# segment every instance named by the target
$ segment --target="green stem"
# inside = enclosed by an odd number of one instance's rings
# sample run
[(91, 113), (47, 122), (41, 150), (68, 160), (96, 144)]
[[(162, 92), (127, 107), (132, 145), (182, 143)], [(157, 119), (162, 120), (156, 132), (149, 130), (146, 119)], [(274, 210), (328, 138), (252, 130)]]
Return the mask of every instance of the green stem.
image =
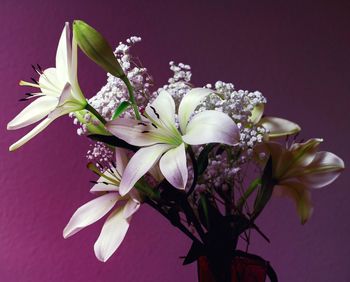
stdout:
[(197, 239), (197, 237), (192, 234), (180, 221), (173, 221), (171, 217), (160, 207), (158, 207), (156, 203), (155, 203), (150, 200), (146, 200), (146, 203), (151, 207), (157, 211), (166, 218), (175, 226), (192, 240), (192, 241), (197, 243), (198, 244), (202, 245), (202, 243), (201, 241)]
[(124, 75), (120, 77), (122, 79), (126, 86), (128, 90), (129, 94), (129, 99), (132, 105), (135, 115), (136, 119), (140, 120), (141, 118), (137, 105), (135, 100), (133, 88), (129, 80), (125, 74)]
[(261, 183), (261, 178), (257, 178), (249, 185), (248, 189), (247, 189), (239, 200), (237, 204), (237, 209), (240, 210), (241, 210), (244, 204), (249, 197)]
[(158, 191), (149, 186), (143, 179), (141, 179), (135, 184), (135, 188), (140, 192), (144, 194), (148, 197), (153, 200), (159, 200), (160, 196)]
[(90, 104), (87, 104), (85, 108), (87, 110), (93, 114), (94, 114), (96, 118), (100, 120), (103, 125), (105, 125), (107, 122)]

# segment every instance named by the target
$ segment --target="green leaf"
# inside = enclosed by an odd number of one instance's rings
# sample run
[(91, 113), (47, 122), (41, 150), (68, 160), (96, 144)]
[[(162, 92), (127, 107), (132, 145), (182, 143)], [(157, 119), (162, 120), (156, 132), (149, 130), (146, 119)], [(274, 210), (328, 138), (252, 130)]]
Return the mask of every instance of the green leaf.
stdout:
[(77, 43), (81, 50), (92, 60), (99, 65), (106, 71), (119, 78), (125, 76), (125, 75), (118, 61), (115, 56), (111, 47), (107, 41), (99, 32), (89, 25), (83, 21), (79, 20), (75, 20), (73, 23), (73, 29), (74, 39)]
[(204, 246), (203, 245), (198, 243), (199, 242), (193, 242), (189, 251), (184, 260), (183, 265), (187, 265), (190, 264), (195, 261), (201, 256), (205, 254)]
[(210, 143), (205, 146), (201, 152), (198, 157), (197, 162), (198, 168), (197, 166), (198, 176), (202, 174), (204, 172), (208, 165), (208, 156), (212, 149), (215, 147), (216, 143)]
[(205, 227), (208, 231), (210, 227), (209, 215), (208, 206), (208, 205), (205, 193), (200, 196), (200, 198), (199, 215), (202, 223)]
[(123, 113), (130, 107), (131, 107), (131, 103), (127, 101), (122, 101), (124, 102), (121, 102), (119, 106), (116, 109), (113, 115), (112, 120), (116, 119), (117, 118)]
[(236, 206), (237, 210), (241, 211), (245, 203), (249, 197), (261, 183), (261, 181), (260, 177), (252, 181), (251, 183), (247, 189), (239, 200)]
[(114, 147), (119, 147), (127, 149), (134, 151), (137, 151), (137, 147), (131, 145), (123, 140), (111, 135), (110, 136), (95, 134), (90, 134), (92, 135), (88, 135), (88, 138), (92, 139), (92, 140), (105, 143), (107, 145)]
[(270, 157), (264, 169), (264, 171), (261, 180), (261, 186), (257, 194), (254, 205), (254, 211), (251, 217), (251, 219), (253, 222), (262, 211), (270, 199), (272, 195), (273, 189), (276, 183), (272, 176), (272, 158)]

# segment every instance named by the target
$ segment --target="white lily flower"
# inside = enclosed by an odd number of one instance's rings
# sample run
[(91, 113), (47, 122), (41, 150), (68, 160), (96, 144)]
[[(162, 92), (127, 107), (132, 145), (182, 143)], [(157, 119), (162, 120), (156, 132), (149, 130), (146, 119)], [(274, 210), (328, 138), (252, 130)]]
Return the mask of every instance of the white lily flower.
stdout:
[[(67, 238), (75, 234), (84, 228), (96, 222), (104, 216), (114, 208), (114, 209), (107, 218), (103, 226), (100, 234), (94, 245), (94, 251), (97, 258), (103, 262), (107, 261), (111, 255), (115, 252), (122, 242), (127, 232), (132, 216), (140, 208), (140, 198), (136, 189), (130, 190), (128, 194), (122, 197), (119, 192), (119, 186), (127, 161), (126, 152), (122, 149), (116, 148), (116, 168), (111, 168), (102, 174), (100, 178), (90, 191), (104, 194), (88, 202), (76, 210), (63, 232), (63, 237)], [(117, 202), (123, 202), (123, 204), (116, 207)]]
[(303, 224), (310, 218), (313, 210), (310, 195), (310, 188), (321, 188), (333, 182), (338, 177), (345, 166), (343, 160), (331, 152), (317, 152), (317, 148), (323, 139), (311, 139), (304, 143), (295, 143), (288, 150), (280, 144), (273, 142), (269, 142), (265, 144), (272, 158), (273, 172), (273, 177), (277, 184), (274, 189), (275, 195), (284, 195), (292, 198), (297, 206), (297, 210)]
[(166, 91), (162, 91), (154, 101), (147, 106), (143, 115), (145, 117), (142, 121), (122, 118), (111, 121), (106, 124), (106, 128), (114, 135), (133, 145), (143, 147), (137, 151), (128, 164), (120, 184), (120, 192), (123, 196), (132, 188), (137, 181), (159, 161), (159, 166), (161, 172), (170, 184), (179, 189), (185, 189), (188, 177), (186, 154), (185, 148), (186, 144), (193, 145), (197, 145), (209, 143), (221, 143), (229, 145), (235, 145), (240, 141), (239, 133), (239, 129), (232, 119), (224, 113), (212, 110), (204, 111), (192, 116), (196, 108), (209, 94), (213, 93), (211, 89), (195, 88), (188, 92), (182, 100), (179, 106), (178, 112), (179, 130), (175, 121), (175, 104), (171, 95)]
[(253, 124), (259, 125), (263, 127), (268, 131), (267, 136), (269, 138), (273, 138), (278, 137), (295, 134), (301, 130), (300, 126), (295, 123), (285, 119), (276, 117), (263, 117), (264, 108), (264, 104), (257, 104), (253, 110), (251, 115), (250, 120)]
[(80, 110), (85, 108), (87, 102), (80, 89), (77, 79), (77, 45), (74, 39), (71, 41), (70, 36), (69, 23), (66, 23), (61, 35), (58, 46), (56, 56), (56, 67), (47, 69), (43, 71), (40, 66), (34, 67), (36, 71), (40, 76), (36, 83), (21, 81), (19, 85), (35, 87), (39, 91), (35, 93), (30, 93), (26, 99), (38, 98), (25, 108), (11, 121), (7, 125), (7, 130), (15, 130), (35, 123), (44, 118), (45, 118), (27, 134), (15, 143), (10, 146), (10, 151), (14, 151), (46, 128), (52, 121), (61, 116), (72, 112)]

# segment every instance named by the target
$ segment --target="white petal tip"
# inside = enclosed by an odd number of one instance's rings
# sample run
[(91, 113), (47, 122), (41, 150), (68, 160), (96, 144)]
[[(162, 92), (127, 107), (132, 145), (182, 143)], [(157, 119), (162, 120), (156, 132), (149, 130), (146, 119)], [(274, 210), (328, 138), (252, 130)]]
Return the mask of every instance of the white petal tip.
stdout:
[(122, 197), (126, 195), (128, 192), (128, 190), (124, 188), (125, 189), (121, 189), (120, 187), (119, 193)]
[(119, 191), (118, 191), (121, 196), (124, 196), (129, 193), (132, 188), (134, 187), (130, 186), (132, 187), (129, 187), (129, 184), (124, 182), (123, 184), (123, 177), (119, 186)]
[(12, 152), (16, 150), (17, 148), (17, 146), (12, 145), (9, 147), (9, 151)]
[(66, 229), (66, 227), (63, 231), (63, 235), (62, 233), (64, 239), (65, 239), (69, 238), (72, 234), (72, 232), (68, 232)]
[(94, 245), (94, 252), (96, 257), (99, 261), (103, 263), (107, 262), (107, 260), (111, 257), (109, 256), (103, 256), (103, 254), (101, 254), (101, 250), (97, 250), (99, 249)]
[(97, 246), (97, 243), (95, 243), (94, 248), (94, 252), (96, 257), (99, 261), (103, 263), (108, 262), (106, 261), (110, 258), (113, 253), (108, 256), (105, 254), (103, 254), (102, 249), (101, 251), (100, 246)]
[(103, 263), (107, 262), (108, 258), (105, 258), (96, 256), (96, 257), (99, 261)]

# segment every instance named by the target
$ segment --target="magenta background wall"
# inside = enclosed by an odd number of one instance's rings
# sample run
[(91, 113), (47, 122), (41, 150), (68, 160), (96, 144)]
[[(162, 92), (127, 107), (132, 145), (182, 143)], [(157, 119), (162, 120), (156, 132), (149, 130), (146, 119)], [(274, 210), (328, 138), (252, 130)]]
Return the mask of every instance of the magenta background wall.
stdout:
[[(198, 85), (219, 80), (234, 82), (237, 88), (262, 91), (269, 100), (267, 114), (282, 116), (297, 122), (303, 127), (303, 137), (324, 137), (322, 148), (340, 155), (349, 164), (350, 40), (350, 1), (119, 1), (20, 1), (0, 0), (0, 114), (0, 282), (73, 282), (77, 281), (94, 282), (134, 281), (155, 282), (196, 281), (196, 265), (183, 267), (179, 258), (187, 252), (190, 242), (157, 214), (145, 207), (135, 216), (127, 238), (117, 253), (106, 263), (100, 263), (93, 255), (93, 244), (99, 233), (102, 221), (67, 240), (62, 239), (62, 230), (76, 208), (91, 198), (89, 181), (95, 178), (85, 167), (85, 154), (89, 142), (75, 134), (76, 128), (67, 117), (58, 120), (36, 138), (15, 153), (8, 153), (8, 146), (27, 131), (6, 132), (6, 124), (24, 105), (18, 101), (26, 90), (16, 85), (20, 79), (27, 79), (33, 75), (30, 65), (38, 63), (44, 67), (53, 66), (57, 42), (65, 21), (82, 18), (103, 32), (114, 45), (131, 35), (140, 35), (145, 40), (135, 50), (154, 77), (158, 86), (164, 84), (169, 74), (168, 61), (184, 62), (193, 66), (194, 82)], [(267, 244), (254, 234), (251, 251), (270, 260), (276, 269), (282, 282), (309, 282), (350, 281), (349, 257), (350, 253), (349, 232), (350, 197), (349, 174), (347, 170), (335, 183), (325, 189), (314, 192), (315, 214), (306, 226), (300, 225), (292, 203), (283, 199), (273, 199), (259, 221), (262, 230), (269, 235), (272, 243)], [(105, 74), (85, 57), (80, 55), (79, 74), (81, 85), (87, 96), (92, 96), (105, 82)]]

